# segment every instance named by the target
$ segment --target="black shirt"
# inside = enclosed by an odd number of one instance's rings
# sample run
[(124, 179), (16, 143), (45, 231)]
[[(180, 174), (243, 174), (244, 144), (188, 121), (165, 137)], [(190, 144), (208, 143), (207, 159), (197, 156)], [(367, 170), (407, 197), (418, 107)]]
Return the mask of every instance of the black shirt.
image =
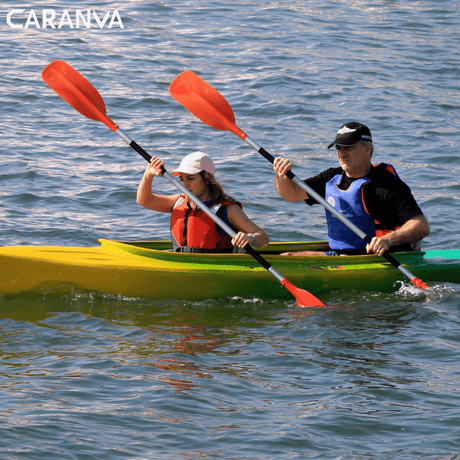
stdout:
[[(384, 165), (372, 166), (370, 171), (366, 176), (371, 180), (363, 186), (363, 195), (366, 208), (371, 217), (382, 224), (383, 228), (390, 229), (401, 226), (410, 219), (423, 214), (411, 192), (410, 187), (392, 173), (384, 169)], [(325, 193), (326, 183), (336, 175), (341, 173), (342, 177), (339, 188), (343, 190), (347, 190), (353, 181), (358, 179), (349, 178), (341, 167), (337, 167), (328, 169), (304, 181), (312, 189), (322, 197), (325, 198)], [(309, 206), (318, 203), (315, 199), (311, 197), (305, 201)]]

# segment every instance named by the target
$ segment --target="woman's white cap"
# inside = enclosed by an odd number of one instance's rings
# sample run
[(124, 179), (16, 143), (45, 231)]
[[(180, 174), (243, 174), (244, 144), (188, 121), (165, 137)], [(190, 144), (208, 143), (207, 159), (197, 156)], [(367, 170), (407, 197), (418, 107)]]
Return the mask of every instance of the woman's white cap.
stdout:
[(173, 174), (176, 175), (180, 173), (193, 174), (199, 173), (203, 170), (215, 175), (215, 166), (210, 156), (205, 153), (200, 151), (196, 151), (184, 157), (181, 162), (178, 168), (174, 172)]

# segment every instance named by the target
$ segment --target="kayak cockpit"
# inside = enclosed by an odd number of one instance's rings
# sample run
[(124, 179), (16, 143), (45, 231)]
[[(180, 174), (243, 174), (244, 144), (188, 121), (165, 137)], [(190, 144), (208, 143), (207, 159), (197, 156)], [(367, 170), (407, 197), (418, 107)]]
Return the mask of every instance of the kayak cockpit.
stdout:
[[(117, 241), (101, 239), (99, 241), (104, 252), (113, 252), (129, 254), (133, 256), (138, 256), (166, 260), (187, 261), (187, 263), (202, 263), (208, 261), (214, 263), (218, 258), (226, 261), (246, 259), (252, 260), (252, 257), (247, 254), (217, 253), (173, 253), (171, 250), (171, 241)], [(311, 241), (309, 242), (272, 242), (267, 246), (263, 248), (254, 248), (261, 254), (265, 256), (285, 259), (280, 254), (285, 252), (302, 251), (316, 251), (320, 252), (331, 251), (326, 241)], [(336, 263), (339, 259), (341, 264), (348, 263), (365, 263), (377, 261), (380, 263), (385, 263), (380, 256), (370, 254), (368, 255), (357, 255), (344, 257), (340, 256), (299, 256), (299, 259), (323, 260), (329, 263)], [(406, 252), (393, 254), (401, 263), (412, 262), (418, 259), (423, 260), (424, 252)]]
[[(172, 252), (171, 246), (171, 242), (166, 240), (150, 241), (116, 241), (103, 239), (99, 239), (102, 248), (116, 248), (134, 254), (148, 257), (157, 251), (165, 251)], [(330, 249), (326, 241), (315, 241), (311, 242), (274, 242), (263, 248), (256, 248), (257, 252), (261, 254), (278, 255), (284, 252), (293, 251), (321, 251), (319, 252), (329, 251)], [(198, 255), (219, 256), (239, 256), (243, 254), (221, 253), (201, 253)], [(184, 254), (191, 255), (186, 253), (176, 253), (179, 254)], [(155, 254), (155, 258), (159, 254)]]

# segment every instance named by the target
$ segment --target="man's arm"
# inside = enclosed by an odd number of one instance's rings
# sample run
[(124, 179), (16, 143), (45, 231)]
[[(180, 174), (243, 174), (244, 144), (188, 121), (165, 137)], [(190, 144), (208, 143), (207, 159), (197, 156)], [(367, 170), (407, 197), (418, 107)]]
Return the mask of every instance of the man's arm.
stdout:
[(407, 221), (398, 229), (388, 233), (381, 237), (374, 237), (371, 242), (366, 248), (368, 253), (373, 252), (378, 255), (381, 255), (392, 246), (396, 246), (408, 243), (416, 245), (415, 244), (424, 238), (429, 235), (430, 231), (428, 222), (424, 215), (419, 215)]
[(275, 182), (277, 190), (281, 197), (285, 200), (289, 202), (294, 202), (308, 199), (309, 197), (307, 193), (290, 179), (285, 174), (292, 169), (292, 163), (288, 159), (281, 157), (277, 157), (274, 161), (273, 166), (276, 173), (276, 177)]

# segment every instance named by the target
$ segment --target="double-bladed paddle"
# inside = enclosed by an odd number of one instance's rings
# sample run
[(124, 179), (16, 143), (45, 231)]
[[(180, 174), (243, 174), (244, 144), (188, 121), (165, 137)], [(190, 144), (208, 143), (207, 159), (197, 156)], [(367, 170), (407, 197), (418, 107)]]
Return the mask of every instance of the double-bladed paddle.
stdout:
[[(42, 78), (54, 91), (79, 112), (86, 117), (103, 123), (118, 135), (149, 163), (152, 157), (141, 147), (127, 135), (107, 116), (105, 104), (102, 97), (93, 85), (77, 71), (64, 61), (57, 60), (47, 65), (42, 72)], [(298, 288), (278, 272), (248, 244), (245, 249), (256, 260), (288, 290), (292, 293), (300, 307), (310, 307), (325, 306), (322, 302), (309, 292)], [(236, 238), (236, 232), (224, 222), (167, 171), (164, 167), (163, 175), (176, 187), (192, 201), (218, 225), (232, 237)]]
[[(273, 164), (275, 158), (268, 152), (248, 137), (249, 136), (235, 124), (235, 118), (232, 108), (223, 96), (207, 82), (191, 71), (184, 71), (174, 79), (170, 86), (170, 95), (202, 121), (215, 129), (231, 131), (247, 143)], [(300, 179), (296, 177), (292, 171), (288, 171), (287, 176), (294, 182), (347, 226), (368, 244), (373, 240), (364, 232), (338, 211)], [(392, 265), (400, 270), (414, 285), (423, 289), (428, 289), (428, 285), (414, 275), (408, 270), (387, 251), (383, 255)]]

